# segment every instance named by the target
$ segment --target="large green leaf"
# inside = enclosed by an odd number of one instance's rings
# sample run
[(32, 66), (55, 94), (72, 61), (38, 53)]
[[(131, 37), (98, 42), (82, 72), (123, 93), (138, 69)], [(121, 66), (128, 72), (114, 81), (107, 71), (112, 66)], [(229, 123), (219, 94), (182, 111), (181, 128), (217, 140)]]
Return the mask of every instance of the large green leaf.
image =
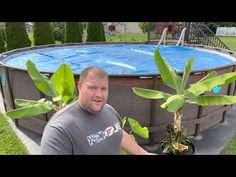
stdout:
[(206, 92), (207, 91), (211, 91), (215, 86), (219, 86), (226, 85), (236, 80), (236, 72), (230, 72), (232, 73), (228, 73), (218, 76), (204, 80), (191, 85), (191, 86), (187, 91), (191, 92), (194, 96), (195, 97), (201, 94)]
[(197, 82), (199, 83), (206, 80), (213, 78), (217, 76), (217, 72), (216, 71), (212, 71), (212, 72), (208, 74), (208, 75), (204, 77), (200, 80)]
[(46, 113), (51, 110), (54, 109), (55, 106), (50, 102), (46, 101), (48, 102), (40, 102), (37, 104), (33, 104), (29, 106), (20, 108), (18, 109), (11, 110), (5, 113), (6, 115), (7, 116), (13, 119), (27, 118), (31, 118), (31, 117), (45, 113)]
[(132, 89), (135, 94), (144, 98), (151, 99), (160, 99), (162, 98), (166, 100), (171, 96), (170, 94), (159, 91), (148, 89), (146, 89), (134, 87)]
[(209, 96), (199, 96), (190, 100), (187, 100), (187, 102), (196, 104), (205, 106), (208, 105), (222, 105), (235, 104), (236, 102), (236, 96), (217, 95), (211, 95)]
[(181, 108), (183, 107), (185, 101), (183, 96), (181, 95), (174, 95), (170, 97), (169, 97), (166, 102), (161, 105), (162, 108), (167, 109), (167, 111), (172, 112), (176, 112)]
[(6, 118), (5, 117), (6, 115), (5, 114), (0, 112), (0, 119)]
[(21, 107), (25, 107), (33, 105), (38, 104), (41, 102), (43, 102), (47, 99), (43, 98), (37, 101), (32, 100), (20, 99), (15, 99), (15, 101), (14, 101), (16, 105), (17, 105)]
[(191, 59), (187, 61), (185, 65), (183, 76), (182, 82), (181, 85), (181, 92), (182, 94), (185, 87), (188, 80), (191, 69), (194, 62), (194, 59)]
[(62, 103), (63, 103), (67, 102), (70, 98), (74, 96), (75, 89), (75, 85), (74, 76), (72, 71), (69, 65), (65, 64), (62, 64), (52, 76), (50, 80), (51, 80), (51, 82), (56, 94), (56, 96), (62, 96), (56, 98), (61, 98)]
[(143, 127), (139, 124), (140, 123), (132, 118), (128, 118), (128, 121), (133, 132), (140, 136), (144, 138), (148, 138), (149, 136), (149, 132), (147, 128), (148, 127)]
[(54, 96), (54, 92), (49, 79), (44, 75), (39, 72), (35, 66), (35, 64), (30, 60), (28, 60), (27, 63), (27, 70), (29, 74), (29, 75), (38, 89), (46, 95), (50, 96)]
[(171, 67), (166, 61), (164, 61), (159, 52), (158, 49), (155, 49), (154, 52), (155, 61), (158, 69), (160, 73), (162, 79), (164, 83), (168, 85), (170, 87), (177, 90), (178, 93), (179, 88), (177, 84), (177, 82), (178, 78), (176, 73), (175, 72)]

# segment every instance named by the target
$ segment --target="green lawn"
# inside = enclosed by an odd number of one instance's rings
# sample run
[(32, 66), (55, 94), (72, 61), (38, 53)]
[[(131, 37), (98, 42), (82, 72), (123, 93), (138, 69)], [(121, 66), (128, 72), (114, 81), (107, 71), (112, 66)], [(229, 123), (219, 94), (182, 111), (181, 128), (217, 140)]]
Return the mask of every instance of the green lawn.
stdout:
[(9, 124), (5, 118), (0, 116), (0, 155), (24, 155), (29, 154), (25, 146), (20, 140), (12, 129)]
[(140, 33), (134, 34), (124, 34), (126, 33), (120, 34), (119, 33), (115, 35), (110, 35), (106, 37), (106, 42), (143, 42), (147, 41), (147, 34)]
[[(140, 33), (134, 34), (126, 33), (128, 34), (124, 33), (120, 34), (119, 33), (117, 34), (111, 36), (111, 35), (106, 36), (106, 42), (143, 42), (147, 41), (147, 34)], [(29, 38), (31, 41), (32, 47), (33, 45), (33, 33), (28, 33)], [(62, 42), (56, 41), (56, 44), (58, 44)]]
[(235, 135), (224, 148), (221, 153), (223, 155), (236, 155), (236, 135)]
[(236, 37), (219, 37), (231, 50), (236, 51)]

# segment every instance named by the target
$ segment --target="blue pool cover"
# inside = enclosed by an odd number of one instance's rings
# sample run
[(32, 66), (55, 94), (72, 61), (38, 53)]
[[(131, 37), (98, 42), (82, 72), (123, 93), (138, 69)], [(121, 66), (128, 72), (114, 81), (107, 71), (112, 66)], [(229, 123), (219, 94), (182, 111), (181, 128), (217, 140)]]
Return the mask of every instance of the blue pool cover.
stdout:
[(163, 58), (169, 62), (177, 71), (183, 71), (184, 66), (186, 61), (191, 58), (194, 58), (195, 60), (192, 70), (199, 70), (223, 66), (235, 62), (235, 58), (228, 55), (213, 51), (202, 49), (180, 46), (161, 46), (142, 44), (103, 44), (97, 45), (84, 45), (68, 46), (47, 48), (25, 51), (13, 54), (6, 57), (2, 60), (2, 63), (11, 67), (26, 69), (26, 63), (29, 58), (35, 63), (37, 68), (41, 71), (49, 72), (53, 72), (63, 63), (69, 64), (71, 67), (74, 73), (80, 73), (85, 68), (89, 66), (98, 66), (103, 68), (110, 74), (153, 74), (158, 72), (154, 59), (154, 49), (158, 48)]

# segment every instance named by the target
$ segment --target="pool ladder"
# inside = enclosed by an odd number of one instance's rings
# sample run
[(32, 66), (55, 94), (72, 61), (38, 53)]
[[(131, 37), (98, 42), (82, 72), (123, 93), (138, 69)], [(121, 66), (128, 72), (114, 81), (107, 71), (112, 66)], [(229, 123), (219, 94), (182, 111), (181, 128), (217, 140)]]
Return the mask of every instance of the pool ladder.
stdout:
[(165, 28), (162, 33), (161, 39), (159, 40), (158, 45), (159, 46), (162, 42), (163, 40), (163, 45), (165, 45), (166, 37), (167, 32), (168, 28)]
[[(165, 45), (166, 41), (166, 37), (168, 28), (165, 28), (162, 33), (161, 39), (159, 40), (158, 45), (158, 46), (161, 45), (161, 44), (163, 40), (163, 45)], [(181, 32), (181, 34), (178, 41), (176, 45), (177, 46), (181, 43), (182, 46), (184, 42), (184, 39), (186, 28), (183, 28)]]
[(177, 46), (181, 43), (182, 46), (184, 42), (184, 40), (186, 28), (183, 28), (181, 32), (180, 38), (179, 39), (176, 45)]

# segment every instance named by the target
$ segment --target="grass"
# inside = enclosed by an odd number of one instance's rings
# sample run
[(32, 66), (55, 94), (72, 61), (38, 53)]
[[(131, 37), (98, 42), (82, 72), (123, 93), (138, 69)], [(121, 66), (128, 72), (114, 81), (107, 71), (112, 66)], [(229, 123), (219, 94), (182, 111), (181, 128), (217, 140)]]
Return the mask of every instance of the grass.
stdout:
[[(110, 35), (106, 36), (106, 42), (143, 42), (147, 41), (147, 34), (139, 33), (118, 33), (114, 35)], [(33, 42), (33, 33), (28, 33), (28, 36), (31, 42), (32, 46), (34, 45)], [(61, 43), (60, 41), (56, 41), (56, 44)]]
[(29, 154), (25, 146), (20, 140), (12, 129), (9, 124), (5, 118), (0, 116), (0, 155), (25, 155)]
[(143, 42), (147, 41), (147, 34), (139, 33), (119, 33), (121, 34), (117, 33), (119, 34), (111, 35), (107, 36), (106, 38), (106, 42)]
[(224, 148), (221, 153), (223, 155), (236, 155), (236, 134), (228, 143)]
[(232, 37), (227, 36), (223, 37), (219, 37), (231, 50), (236, 51), (236, 37)]

